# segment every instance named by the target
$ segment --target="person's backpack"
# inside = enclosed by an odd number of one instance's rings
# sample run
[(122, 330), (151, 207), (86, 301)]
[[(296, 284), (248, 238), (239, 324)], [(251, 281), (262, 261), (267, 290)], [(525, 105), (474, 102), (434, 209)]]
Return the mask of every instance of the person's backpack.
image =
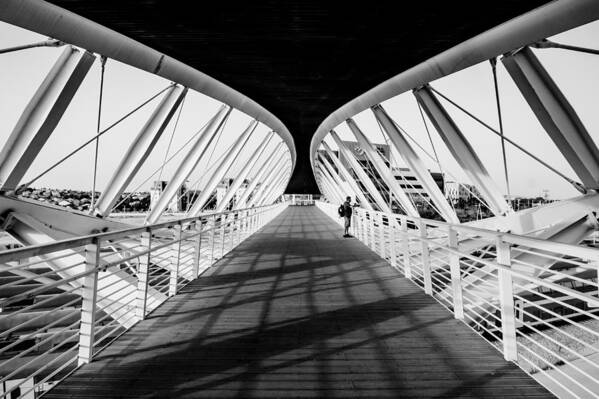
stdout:
[(339, 206), (338, 211), (339, 217), (344, 217), (345, 215), (345, 211), (344, 206), (343, 204)]

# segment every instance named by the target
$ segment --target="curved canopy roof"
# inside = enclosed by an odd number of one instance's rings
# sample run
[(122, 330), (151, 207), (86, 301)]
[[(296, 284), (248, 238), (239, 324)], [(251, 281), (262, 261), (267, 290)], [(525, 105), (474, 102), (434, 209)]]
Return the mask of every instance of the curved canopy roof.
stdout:
[(380, 83), (425, 60), (497, 25), (543, 4), (543, 0), (504, 0), (488, 2), (418, 1), (412, 2), (390, 1), (357, 2), (314, 0), (258, 1), (234, 2), (226, 1), (194, 2), (121, 0), (117, 2), (98, 0), (51, 0), (52, 3), (114, 30), (197, 69), (242, 93), (275, 115), (292, 133), (297, 151), (297, 164), (287, 192), (318, 192), (311, 170), (309, 152), (311, 138), (322, 121), (341, 106)]

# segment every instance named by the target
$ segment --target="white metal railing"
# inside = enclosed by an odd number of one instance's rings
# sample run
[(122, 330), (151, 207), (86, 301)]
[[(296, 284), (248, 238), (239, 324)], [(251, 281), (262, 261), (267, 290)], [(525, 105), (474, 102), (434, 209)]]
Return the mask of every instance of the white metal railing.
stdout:
[(187, 284), (286, 208), (287, 202), (273, 205), (198, 216), (113, 232), (109, 232), (0, 252), (0, 388), (0, 397), (33, 397), (46, 390), (81, 365), (92, 361), (93, 356)]
[[(452, 312), (456, 319), (461, 319), (502, 352), (506, 360), (513, 361), (559, 397), (594, 398), (599, 396), (599, 300), (598, 295), (599, 249), (578, 246), (413, 217), (354, 208), (352, 227), (354, 235)], [(341, 225), (343, 220), (337, 214), (337, 205), (316, 201), (317, 206)]]

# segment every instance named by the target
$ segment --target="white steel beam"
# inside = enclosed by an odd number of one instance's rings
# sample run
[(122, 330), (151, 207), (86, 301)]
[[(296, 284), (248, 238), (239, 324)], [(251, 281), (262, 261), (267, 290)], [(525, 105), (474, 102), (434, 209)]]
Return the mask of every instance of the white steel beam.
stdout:
[(216, 212), (223, 212), (228, 204), (239, 189), (258, 160), (265, 150), (275, 133), (271, 131), (266, 136), (257, 148), (240, 172), (239, 172), (223, 197), (217, 205)]
[(256, 189), (252, 196), (252, 198), (247, 201), (246, 206), (251, 207), (256, 206), (263, 198), (264, 193), (269, 186), (282, 174), (287, 164), (287, 160), (284, 152), (279, 160), (269, 172), (261, 183)]
[(285, 184), (285, 180), (289, 177), (291, 170), (287, 166), (283, 172), (279, 174), (279, 177), (275, 180), (273, 182), (264, 192), (262, 198), (254, 206), (260, 206), (272, 203), (276, 198), (273, 198), (277, 191)]
[(202, 191), (195, 201), (188, 213), (191, 216), (198, 216), (202, 211), (203, 207), (210, 197), (217, 186), (228, 172), (240, 153), (242, 149), (258, 125), (258, 120), (252, 120), (242, 134), (238, 137), (233, 146), (221, 161), (206, 184), (202, 189)]
[(261, 182), (264, 176), (272, 171), (271, 166), (276, 166), (283, 158), (285, 151), (282, 151), (283, 143), (279, 143), (272, 153), (272, 156), (269, 156), (252, 179), (250, 183), (241, 196), (236, 200), (235, 207), (238, 209), (246, 208), (249, 196), (253, 193), (258, 183)]
[(342, 181), (339, 175), (335, 171), (333, 167), (326, 158), (321, 154), (317, 154), (317, 165), (320, 161), (322, 171), (326, 173), (324, 174), (329, 177), (331, 181), (336, 187), (338, 192), (342, 194), (344, 198), (355, 194), (351, 191), (347, 190), (347, 187), (343, 185)]
[(354, 200), (360, 200), (360, 206), (368, 210), (374, 210), (371, 204), (364, 194), (360, 186), (349, 172), (347, 169), (335, 155), (331, 149), (325, 141), (322, 141), (322, 145), (325, 151), (331, 159), (335, 165), (335, 166), (349, 185), (354, 193)]
[(216, 134), (223, 126), (233, 109), (223, 104), (217, 112), (209, 121), (203, 129), (203, 131), (196, 140), (192, 147), (181, 162), (153, 208), (146, 218), (145, 223), (150, 224), (155, 223), (160, 217), (180, 188), (188, 178), (202, 158), (208, 147), (214, 138)]
[(255, 196), (249, 203), (250, 207), (260, 206), (259, 205), (264, 202), (269, 193), (273, 190), (275, 185), (281, 180), (287, 171), (287, 163), (286, 159), (283, 163), (282, 167), (275, 170), (270, 179), (265, 180), (265, 183), (260, 186)]
[(367, 157), (373, 165), (382, 179), (393, 194), (396, 200), (400, 203), (405, 213), (414, 217), (419, 217), (419, 214), (417, 210), (410, 199), (402, 188), (397, 180), (393, 175), (391, 169), (391, 165), (387, 166), (380, 155), (376, 150), (370, 141), (360, 129), (352, 118), (348, 118), (346, 122)]
[(177, 85), (174, 85), (167, 90), (160, 102), (129, 147), (98, 200), (94, 211), (97, 215), (104, 216), (108, 216), (112, 210), (113, 207), (152, 151), (173, 116), (187, 93), (187, 89)]
[(436, 97), (428, 85), (426, 85), (413, 91), (416, 98), (430, 119), (452, 155), (479, 191), (489, 207), (495, 215), (503, 215), (511, 212), (511, 209), (496, 184), (491, 177), (469, 142)]
[(324, 181), (330, 186), (334, 195), (339, 199), (343, 199), (344, 200), (348, 195), (340, 186), (335, 180), (328, 169), (320, 162), (322, 161), (317, 160), (315, 166), (320, 172)]
[(81, 53), (71, 46), (67, 45), (28, 103), (7, 140), (0, 154), (0, 191), (15, 190), (61, 119), (81, 84), (95, 60), (95, 56), (88, 52)]
[(315, 167), (316, 177), (317, 182), (322, 192), (327, 198), (331, 203), (340, 203), (340, 198), (335, 194), (333, 189), (331, 188), (329, 183), (326, 181), (322, 172), (318, 167)]
[(391, 142), (402, 158), (413, 172), (422, 186), (428, 194), (444, 219), (448, 222), (453, 223), (460, 223), (454, 210), (447, 201), (442, 191), (435, 182), (430, 173), (408, 140), (404, 137), (403, 133), (399, 130), (391, 118), (380, 104), (371, 108), (372, 112), (384, 131), (385, 131)]
[(594, 189), (599, 188), (599, 150), (572, 106), (561, 91), (550, 75), (528, 46), (516, 52), (503, 57), (502, 61), (505, 67), (542, 126), (580, 179), (585, 188)]
[(350, 150), (348, 150), (335, 131), (331, 129), (330, 134), (338, 147), (340, 152), (348, 162), (361, 183), (364, 185), (369, 194), (370, 194), (381, 211), (389, 213), (393, 213), (391, 209), (378, 190), (371, 179), (367, 175), (362, 166), (355, 158)]

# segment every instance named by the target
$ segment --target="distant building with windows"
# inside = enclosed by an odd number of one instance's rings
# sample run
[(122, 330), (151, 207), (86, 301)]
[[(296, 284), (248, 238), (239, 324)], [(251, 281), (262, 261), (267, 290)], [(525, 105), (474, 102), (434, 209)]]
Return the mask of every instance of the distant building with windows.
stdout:
[(468, 201), (474, 198), (479, 197), (480, 199), (480, 194), (476, 187), (472, 185), (458, 182), (454, 181), (445, 181), (445, 187), (444, 194), (447, 199), (453, 203), (460, 201), (458, 200)]
[[(187, 187), (184, 183), (177, 191), (177, 193), (170, 202), (167, 208), (167, 212), (181, 212), (185, 210), (187, 202)], [(155, 180), (150, 191), (150, 210), (154, 209), (155, 206), (168, 183), (168, 181), (162, 180)]]

